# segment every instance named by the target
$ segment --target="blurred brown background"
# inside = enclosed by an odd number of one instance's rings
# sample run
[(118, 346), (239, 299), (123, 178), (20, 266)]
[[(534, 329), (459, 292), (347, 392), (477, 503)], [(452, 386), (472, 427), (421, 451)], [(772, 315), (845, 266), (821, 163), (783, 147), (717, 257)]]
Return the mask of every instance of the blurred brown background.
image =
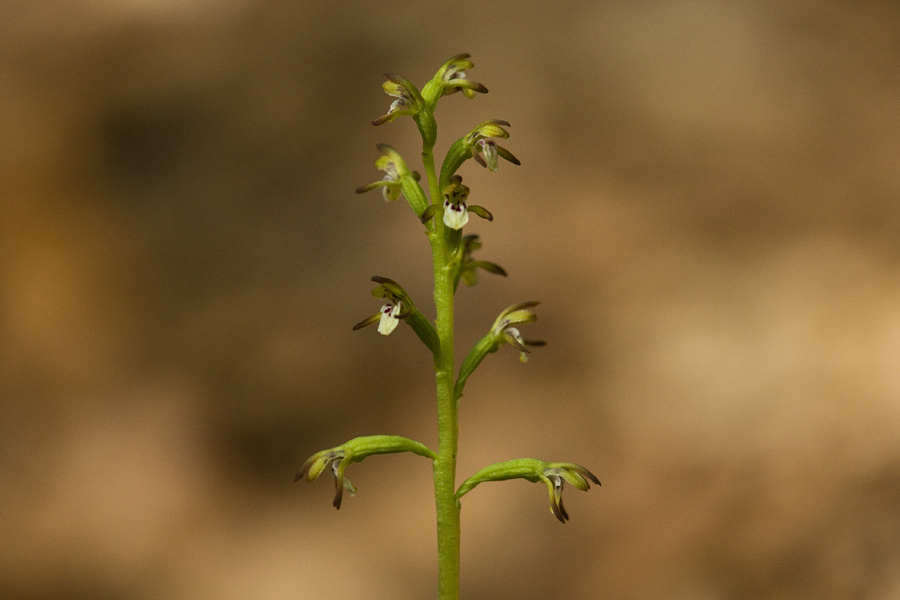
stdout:
[(545, 488), (519, 481), (481, 486), (463, 501), (463, 587), (465, 598), (670, 599), (900, 599), (900, 5), (894, 2), (645, 1), (339, 2), (300, 0), (3, 1), (0, 19), (0, 597), (15, 599), (415, 599), (436, 597), (433, 510), (428, 462), (413, 456), (374, 457), (347, 472), (361, 492), (334, 512), (330, 480), (292, 485), (292, 474), (308, 455), (361, 434), (394, 433), (436, 445), (432, 371), (424, 351), (407, 327), (388, 338), (349, 327), (377, 309), (368, 279), (373, 273), (398, 279), (431, 315), (429, 249), (408, 207), (352, 191), (377, 177), (375, 143), (388, 141), (415, 163), (419, 148), (411, 119), (371, 128), (392, 100), (381, 92), (384, 71), (400, 72), (421, 86), (450, 55), (469, 51), (477, 64), (469, 75), (492, 90), (473, 101), (449, 96), (439, 106), (440, 150), (487, 118), (513, 122), (507, 146), (524, 164), (491, 174), (471, 163), (462, 169), (474, 203), (488, 206), (496, 220), (472, 224), (486, 244), (479, 257), (504, 265), (510, 278), (489, 277), (458, 295), (458, 349), (462, 355), (509, 303), (538, 298), (540, 320), (525, 333), (551, 342), (523, 366), (510, 348), (490, 357), (470, 382), (462, 404), (460, 480), (487, 463), (523, 456), (583, 463), (599, 475), (604, 487), (565, 494), (572, 521), (563, 527), (549, 514)]

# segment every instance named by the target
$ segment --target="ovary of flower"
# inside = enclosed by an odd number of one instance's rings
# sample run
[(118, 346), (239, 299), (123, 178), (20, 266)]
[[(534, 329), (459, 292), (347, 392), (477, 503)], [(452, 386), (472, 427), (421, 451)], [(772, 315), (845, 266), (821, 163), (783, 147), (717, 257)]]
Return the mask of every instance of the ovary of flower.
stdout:
[(467, 224), (469, 217), (466, 203), (462, 202), (455, 204), (446, 199), (443, 204), (444, 211), (443, 218), (444, 224), (454, 230), (460, 230)]
[(402, 302), (397, 302), (397, 305), (390, 303), (383, 305), (380, 311), (381, 313), (377, 330), (381, 335), (388, 335), (394, 331), (399, 322), (397, 315), (402, 312)]
[(393, 162), (387, 162), (383, 169), (385, 173), (383, 180), (388, 183), (382, 187), (382, 194), (385, 202), (392, 202), (397, 200), (401, 193), (399, 172), (396, 166)]

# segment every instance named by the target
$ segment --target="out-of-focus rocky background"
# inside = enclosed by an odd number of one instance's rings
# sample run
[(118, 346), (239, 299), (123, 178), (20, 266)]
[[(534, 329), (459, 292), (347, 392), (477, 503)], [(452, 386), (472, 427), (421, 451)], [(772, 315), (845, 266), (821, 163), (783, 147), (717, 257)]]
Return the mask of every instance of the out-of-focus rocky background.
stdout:
[(368, 123), (388, 109), (381, 73), (393, 70), (422, 85), (448, 56), (469, 51), (477, 64), (469, 75), (491, 90), (473, 101), (452, 95), (439, 106), (440, 150), (488, 117), (512, 121), (509, 147), (523, 162), (491, 174), (471, 163), (462, 169), (475, 203), (487, 206), (496, 218), (468, 228), (483, 235), (482, 258), (505, 266), (509, 279), (489, 276), (457, 296), (461, 355), (509, 303), (538, 298), (540, 319), (526, 334), (550, 341), (523, 366), (509, 348), (487, 359), (462, 401), (460, 479), (490, 462), (525, 456), (584, 463), (604, 482), (588, 494), (567, 490), (570, 523), (562, 527), (548, 511), (546, 489), (521, 481), (484, 485), (464, 499), (463, 588), (465, 598), (890, 600), (900, 597), (900, 5), (892, 1), (474, 2), (239, 0), (5, 0), (0, 15), (0, 597), (27, 600), (419, 599), (436, 596), (434, 513), (428, 462), (413, 456), (376, 457), (348, 470), (360, 493), (334, 512), (331, 482), (292, 484), (294, 470), (313, 452), (362, 434), (394, 433), (437, 444), (429, 359), (407, 327), (388, 338), (349, 327), (377, 309), (368, 278), (375, 273), (400, 280), (430, 315), (429, 249), (408, 207), (352, 191), (375, 178), (376, 142), (391, 142), (413, 163), (419, 150), (409, 118), (375, 128)]

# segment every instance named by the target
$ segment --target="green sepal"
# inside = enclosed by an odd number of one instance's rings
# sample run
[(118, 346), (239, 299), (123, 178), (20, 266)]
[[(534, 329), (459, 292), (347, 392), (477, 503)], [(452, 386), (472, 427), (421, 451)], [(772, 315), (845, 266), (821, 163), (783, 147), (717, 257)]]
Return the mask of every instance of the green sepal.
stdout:
[(381, 276), (372, 276), (371, 281), (380, 284), (370, 292), (374, 297), (404, 302), (406, 309), (402, 318), (409, 316), (406, 311), (416, 311), (415, 305), (409, 295), (395, 280)]

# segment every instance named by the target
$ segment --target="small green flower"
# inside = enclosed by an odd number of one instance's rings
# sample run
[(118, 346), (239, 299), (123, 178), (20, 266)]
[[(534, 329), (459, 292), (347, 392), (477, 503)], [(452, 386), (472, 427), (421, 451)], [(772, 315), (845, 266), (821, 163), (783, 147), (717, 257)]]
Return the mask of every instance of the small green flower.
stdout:
[(476, 93), (488, 93), (487, 88), (482, 84), (472, 81), (467, 78), (466, 70), (474, 67), (474, 63), (469, 60), (470, 54), (460, 54), (450, 59), (440, 68), (434, 78), (440, 81), (443, 88), (442, 95), (449, 95), (461, 91), (466, 97), (471, 99), (475, 97)]
[(356, 494), (357, 490), (344, 475), (345, 469), (354, 462), (360, 462), (371, 455), (405, 452), (409, 452), (432, 459), (436, 458), (435, 453), (422, 444), (400, 436), (376, 435), (355, 438), (340, 446), (318, 452), (305, 461), (294, 477), (295, 483), (305, 476), (309, 482), (315, 481), (327, 467), (331, 467), (335, 480), (335, 494), (332, 505), (340, 510), (343, 493), (345, 489), (351, 496)]
[(499, 170), (498, 156), (516, 165), (521, 165), (520, 161), (510, 152), (496, 143), (492, 138), (508, 139), (509, 134), (502, 126), (509, 127), (509, 122), (495, 119), (482, 123), (467, 136), (466, 146), (470, 151), (474, 159), (482, 166), (493, 172)]
[(462, 178), (457, 176), (442, 190), (443, 204), (443, 221), (446, 226), (459, 231), (468, 221), (468, 211), (466, 201), (469, 195), (470, 190), (466, 185), (462, 184)]
[(508, 139), (509, 133), (503, 128), (511, 125), (507, 122), (497, 118), (481, 123), (469, 133), (452, 144), (446, 155), (441, 167), (440, 182), (445, 185), (452, 177), (466, 160), (474, 157), (477, 162), (491, 171), (497, 171), (499, 167), (499, 157), (519, 166), (521, 162), (510, 152), (496, 143), (492, 138)]
[(517, 326), (532, 323), (537, 320), (537, 316), (528, 309), (538, 305), (538, 301), (527, 301), (508, 307), (498, 316), (492, 328), (492, 334), (498, 347), (504, 340), (520, 351), (520, 362), (527, 362), (528, 346), (543, 346), (546, 342), (540, 341), (527, 341), (522, 338)]
[(492, 214), (483, 207), (475, 205), (470, 207), (465, 203), (471, 190), (462, 183), (462, 176), (454, 175), (442, 191), (443, 204), (439, 205), (435, 204), (429, 206), (422, 215), (421, 219), (423, 223), (427, 223), (440, 210), (443, 214), (443, 223), (452, 230), (459, 230), (467, 224), (469, 219), (468, 213), (471, 212), (489, 221), (493, 220)]
[(581, 491), (588, 491), (590, 487), (589, 480), (599, 486), (600, 482), (597, 477), (584, 467), (571, 463), (551, 463), (541, 472), (540, 479), (547, 484), (550, 496), (550, 510), (563, 524), (570, 518), (563, 505), (562, 494), (564, 483), (568, 482)]
[(417, 310), (409, 294), (396, 282), (388, 278), (377, 276), (370, 278), (379, 285), (372, 290), (372, 296), (386, 300), (379, 311), (356, 324), (352, 330), (357, 330), (378, 323), (377, 331), (383, 335), (388, 335), (393, 332), (401, 319), (405, 321), (419, 338), (433, 354), (437, 355), (440, 349), (440, 342), (436, 331), (433, 325), (421, 312)]
[(550, 511), (562, 524), (568, 520), (569, 516), (563, 505), (562, 498), (564, 483), (568, 482), (581, 491), (589, 491), (591, 481), (600, 486), (600, 481), (588, 469), (573, 463), (549, 463), (534, 459), (525, 458), (496, 463), (482, 469), (462, 483), (455, 494), (458, 505), (461, 498), (479, 484), (488, 481), (497, 481), (521, 478), (531, 482), (544, 482), (548, 488), (550, 499)]
[(383, 298), (386, 302), (377, 313), (368, 317), (354, 326), (352, 330), (357, 330), (371, 325), (378, 321), (377, 331), (383, 335), (388, 335), (394, 331), (400, 319), (404, 319), (413, 314), (415, 308), (409, 296), (401, 286), (394, 281), (385, 277), (373, 276), (371, 280), (381, 284), (372, 291), (372, 295), (379, 298)]
[(478, 235), (472, 234), (463, 237), (460, 244), (460, 256), (459, 265), (454, 284), (455, 290), (461, 278), (469, 287), (474, 286), (478, 281), (478, 274), (477, 269), (482, 269), (490, 273), (500, 275), (505, 277), (507, 274), (503, 268), (493, 262), (474, 260), (471, 254), (482, 247)]
[(347, 466), (352, 462), (352, 458), (342, 446), (332, 449), (320, 451), (309, 458), (300, 468), (294, 478), (295, 483), (306, 475), (308, 482), (314, 482), (324, 470), (330, 465), (335, 479), (335, 494), (332, 505), (339, 510), (341, 505), (344, 489), (352, 496), (356, 494), (357, 490), (348, 479), (344, 477), (344, 472)]
[(424, 104), (421, 94), (413, 84), (402, 76), (386, 72), (384, 76), (389, 80), (382, 84), (384, 91), (390, 96), (397, 98), (391, 103), (388, 113), (371, 122), (377, 126), (405, 115), (416, 115)]
[(393, 148), (386, 144), (378, 144), (376, 148), (384, 154), (375, 161), (376, 168), (385, 172), (383, 179), (357, 188), (356, 193), (361, 194), (381, 187), (385, 202), (395, 202), (402, 194), (403, 178), (410, 177), (417, 182), (420, 177), (417, 172), (409, 170), (399, 153)]

